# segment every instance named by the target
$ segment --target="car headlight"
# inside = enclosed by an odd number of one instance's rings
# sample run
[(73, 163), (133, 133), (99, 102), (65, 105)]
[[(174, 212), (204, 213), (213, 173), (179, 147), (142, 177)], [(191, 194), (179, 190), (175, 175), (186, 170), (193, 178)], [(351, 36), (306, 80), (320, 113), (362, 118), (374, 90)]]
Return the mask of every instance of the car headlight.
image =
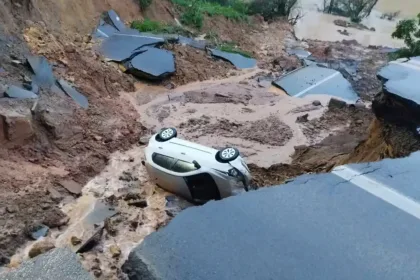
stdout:
[(228, 173), (229, 176), (234, 177), (238, 179), (239, 179), (243, 178), (243, 174), (237, 169), (235, 168), (233, 168), (229, 170)]

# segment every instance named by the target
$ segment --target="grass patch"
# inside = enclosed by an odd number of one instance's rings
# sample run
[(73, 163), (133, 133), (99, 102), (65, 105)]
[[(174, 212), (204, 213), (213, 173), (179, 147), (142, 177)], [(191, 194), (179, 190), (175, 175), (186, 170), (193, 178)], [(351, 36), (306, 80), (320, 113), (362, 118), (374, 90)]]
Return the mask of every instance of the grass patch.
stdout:
[(155, 34), (177, 34), (187, 36), (191, 36), (190, 32), (186, 30), (179, 26), (173, 25), (151, 20), (149, 19), (145, 19), (142, 21), (133, 21), (131, 24), (131, 28), (136, 29), (141, 32), (147, 32)]
[(187, 25), (193, 26), (199, 29), (201, 28), (204, 20), (203, 15), (206, 14), (210, 16), (223, 16), (229, 19), (238, 21), (247, 19), (247, 4), (241, 0), (232, 0), (228, 4), (224, 5), (214, 2), (202, 0), (172, 0), (174, 4), (175, 4), (183, 9), (183, 13), (181, 17), (182, 22)]
[(246, 51), (239, 49), (235, 44), (229, 43), (222, 43), (216, 48), (218, 49), (225, 52), (240, 54), (241, 55), (248, 58), (253, 58), (253, 55), (250, 53)]

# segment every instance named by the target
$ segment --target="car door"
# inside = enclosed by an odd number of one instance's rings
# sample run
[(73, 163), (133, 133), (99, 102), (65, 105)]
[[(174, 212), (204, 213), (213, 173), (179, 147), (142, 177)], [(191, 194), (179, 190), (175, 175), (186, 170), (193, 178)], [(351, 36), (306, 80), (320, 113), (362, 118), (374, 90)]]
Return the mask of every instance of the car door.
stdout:
[(187, 199), (192, 200), (191, 195), (182, 174), (178, 173), (176, 166), (178, 159), (157, 153), (153, 153), (152, 158), (153, 162), (160, 168), (152, 168), (153, 178), (157, 185), (166, 190), (172, 193), (180, 195)]

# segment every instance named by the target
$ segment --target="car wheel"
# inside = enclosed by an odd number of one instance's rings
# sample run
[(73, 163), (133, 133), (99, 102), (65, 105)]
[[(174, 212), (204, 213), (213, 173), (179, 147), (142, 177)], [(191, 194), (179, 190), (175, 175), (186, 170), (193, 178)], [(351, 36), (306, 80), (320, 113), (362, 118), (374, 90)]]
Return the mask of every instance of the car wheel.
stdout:
[(160, 140), (163, 141), (167, 141), (177, 136), (177, 132), (175, 128), (165, 128), (161, 130), (158, 135)]
[(239, 151), (235, 148), (231, 147), (226, 147), (228, 148), (223, 149), (218, 152), (217, 157), (218, 161), (225, 163), (235, 160), (239, 155)]

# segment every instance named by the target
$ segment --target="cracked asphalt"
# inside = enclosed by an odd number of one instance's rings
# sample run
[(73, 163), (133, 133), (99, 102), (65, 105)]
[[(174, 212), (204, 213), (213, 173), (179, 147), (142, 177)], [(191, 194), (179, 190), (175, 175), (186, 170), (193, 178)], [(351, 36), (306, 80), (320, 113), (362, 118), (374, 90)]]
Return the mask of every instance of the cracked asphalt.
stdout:
[(190, 208), (181, 213), (165, 228), (147, 237), (143, 243), (132, 252), (125, 268), (143, 267), (130, 271), (139, 279), (244, 279), (374, 279), (417, 279), (420, 274), (420, 246), (418, 239), (420, 232), (420, 191), (418, 187), (420, 151), (402, 159), (384, 160), (380, 162), (348, 165), (334, 169), (332, 173), (300, 176), (284, 185), (263, 189), (201, 206)]

